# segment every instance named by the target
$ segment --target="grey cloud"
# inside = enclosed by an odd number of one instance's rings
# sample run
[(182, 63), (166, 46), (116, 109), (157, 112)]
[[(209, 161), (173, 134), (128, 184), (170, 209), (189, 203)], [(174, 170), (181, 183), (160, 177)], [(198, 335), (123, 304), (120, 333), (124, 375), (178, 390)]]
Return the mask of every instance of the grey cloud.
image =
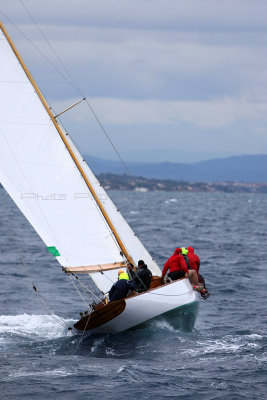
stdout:
[[(261, 45), (233, 45), (231, 36), (229, 42), (221, 44), (200, 42), (178, 36), (160, 38), (142, 31), (129, 34), (123, 31), (120, 36), (115, 32), (108, 30), (80, 28), (78, 32), (66, 37), (56, 28), (53, 33), (51, 42), (72, 73), (83, 87), (86, 93), (94, 96), (98, 90), (99, 96), (108, 95), (126, 96), (136, 98), (142, 98), (163, 97), (167, 99), (176, 97), (180, 99), (191, 97), (195, 99), (229, 95), (237, 96), (245, 93), (262, 91), (262, 84), (265, 80), (265, 67), (267, 60), (264, 50)], [(27, 46), (24, 52), (33, 69), (46, 78), (48, 65)], [(66, 93), (57, 76), (52, 76), (53, 98), (56, 91), (62, 95)], [(33, 43), (48, 55), (48, 58), (53, 59), (45, 43), (37, 36)], [(27, 36), (31, 36), (26, 30)]]
[[(216, 146), (222, 151), (227, 151), (226, 137), (232, 143), (232, 147), (240, 150), (241, 141), (243, 152), (267, 150), (265, 135), (267, 122), (263, 117), (267, 101), (265, 91), (267, 84), (267, 56), (265, 51), (267, 35), (267, 4), (266, 0), (165, 0), (106, 0), (98, 1), (78, 0), (74, 1), (58, 0), (23, 0), (25, 4), (85, 94), (92, 98), (100, 98), (95, 102), (97, 109), (120, 144), (135, 146), (144, 136), (143, 145), (148, 148), (151, 140), (163, 133), (164, 140), (157, 137), (159, 149), (168, 140), (175, 148), (182, 131), (185, 144), (207, 151), (215, 151)], [(43, 58), (38, 55), (3, 15), (3, 20), (27, 64), (47, 98), (60, 112), (63, 105), (55, 102), (65, 98), (70, 102), (77, 95)], [(47, 57), (58, 65), (46, 44), (18, 0), (2, 0), (0, 7)], [(113, 108), (113, 123), (107, 108), (100, 102), (104, 97), (108, 104), (115, 100), (120, 107), (120, 101), (129, 104), (133, 126), (121, 125), (122, 121), (115, 121), (117, 109)], [(156, 127), (151, 107), (146, 110), (144, 103), (159, 102), (156, 114), (160, 117)], [(182, 116), (174, 107), (172, 114), (167, 114), (171, 101), (184, 105)], [(79, 133), (85, 131), (84, 121), (78, 121), (78, 135), (86, 147), (86, 137)], [(152, 116), (138, 123), (140, 109)], [(220, 106), (221, 112), (230, 123), (221, 125)], [(166, 115), (176, 123), (175, 127), (166, 122)], [(238, 108), (237, 103), (246, 103), (246, 108)], [(236, 112), (231, 120), (231, 106)], [(223, 99), (228, 99), (228, 104), (224, 104)], [(94, 150), (98, 150), (97, 139)]]
[[(34, 0), (23, 1), (39, 23), (77, 25), (115, 27), (139, 28), (150, 29), (192, 30), (205, 31), (236, 30), (266, 30), (267, 5), (265, 0), (234, 0), (200, 0), (155, 0), (104, 0), (100, 1), (76, 0), (75, 2), (62, 0), (41, 2)], [(22, 23), (29, 21), (21, 4), (18, 0), (14, 1), (3, 0), (0, 7), (13, 16), (17, 22)]]

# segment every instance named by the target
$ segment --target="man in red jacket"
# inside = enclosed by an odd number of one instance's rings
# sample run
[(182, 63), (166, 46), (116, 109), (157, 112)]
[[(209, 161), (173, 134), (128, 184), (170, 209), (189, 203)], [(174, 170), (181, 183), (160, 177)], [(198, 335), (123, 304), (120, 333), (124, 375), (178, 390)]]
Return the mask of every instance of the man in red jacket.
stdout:
[(199, 272), (200, 264), (200, 260), (198, 256), (194, 253), (194, 248), (190, 246), (186, 248), (188, 249), (187, 255), (189, 262), (189, 267), (191, 270), (195, 270), (197, 273), (198, 279), (201, 285), (203, 285), (204, 289), (201, 294), (201, 295), (205, 300), (210, 294), (207, 289), (204, 278)]
[(200, 261), (199, 257), (194, 253), (194, 248), (190, 246), (186, 248), (188, 251), (187, 256), (189, 260), (189, 265), (191, 269), (196, 271), (199, 279), (199, 275)]
[(186, 263), (181, 253), (181, 249), (177, 248), (174, 253), (167, 261), (164, 265), (164, 267), (162, 273), (162, 279), (166, 274), (169, 269), (168, 277), (169, 276), (172, 280), (176, 280), (179, 279), (183, 277), (189, 278), (195, 289), (200, 289), (197, 272), (193, 269), (192, 270), (188, 270)]

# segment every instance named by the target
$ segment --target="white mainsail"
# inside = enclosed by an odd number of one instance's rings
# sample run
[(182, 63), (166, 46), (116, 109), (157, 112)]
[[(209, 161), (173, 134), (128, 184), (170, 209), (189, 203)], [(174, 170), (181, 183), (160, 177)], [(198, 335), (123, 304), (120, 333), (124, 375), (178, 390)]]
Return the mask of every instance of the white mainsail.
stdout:
[[(26, 68), (0, 22), (0, 167), (0, 181), (20, 209), (48, 247), (54, 248), (56, 257), (62, 266), (74, 268), (84, 266), (110, 264), (123, 261), (121, 242), (135, 263), (141, 258), (145, 261), (154, 274), (160, 274), (160, 269), (117, 209), (80, 154), (65, 131), (54, 119), (37, 87), (29, 76)], [(96, 273), (90, 274), (102, 292), (109, 290), (112, 281), (116, 281), (117, 271), (111, 270), (104, 273)], [(103, 212), (108, 214), (111, 223), (108, 222)], [(82, 168), (78, 168), (73, 156)], [(96, 193), (97, 199), (92, 194), (92, 190)], [(91, 190), (85, 179), (90, 182)], [(72, 150), (72, 156), (67, 146)]]

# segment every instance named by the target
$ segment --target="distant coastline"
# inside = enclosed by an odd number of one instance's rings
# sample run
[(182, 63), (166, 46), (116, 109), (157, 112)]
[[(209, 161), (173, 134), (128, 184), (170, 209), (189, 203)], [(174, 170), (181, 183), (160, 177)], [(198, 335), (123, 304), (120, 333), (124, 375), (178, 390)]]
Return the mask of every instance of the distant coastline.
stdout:
[(151, 179), (142, 177), (107, 173), (98, 175), (97, 177), (105, 190), (118, 190), (142, 192), (153, 191), (166, 191), (189, 192), (214, 192), (237, 193), (267, 193), (267, 183), (226, 182), (193, 182), (158, 179)]
[[(206, 192), (208, 193), (213, 192), (236, 193), (267, 193), (267, 183), (263, 183), (255, 182), (255, 183), (223, 181), (217, 182), (192, 182), (179, 180), (163, 179), (147, 178), (140, 176), (135, 176), (107, 173), (103, 173), (96, 176), (106, 191), (110, 190), (133, 191), (137, 192), (160, 191), (191, 192)], [(0, 184), (0, 189), (4, 187)]]
[(211, 182), (215, 183), (220, 182), (230, 182), (263, 183), (267, 183), (267, 155), (253, 155), (235, 156), (223, 159), (216, 159), (193, 163), (185, 164), (186, 163), (158, 162), (151, 163), (145, 162), (127, 162), (128, 173), (120, 161), (105, 160), (87, 155), (85, 158), (95, 175), (108, 174), (122, 175), (127, 173), (136, 177), (144, 177), (149, 179), (181, 181), (188, 182)]

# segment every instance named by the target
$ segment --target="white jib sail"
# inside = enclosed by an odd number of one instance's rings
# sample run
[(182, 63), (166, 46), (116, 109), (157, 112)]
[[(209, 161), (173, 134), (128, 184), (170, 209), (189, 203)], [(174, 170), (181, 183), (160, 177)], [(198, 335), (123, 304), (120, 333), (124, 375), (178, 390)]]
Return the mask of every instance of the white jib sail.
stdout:
[[(55, 247), (60, 255), (56, 258), (63, 267), (76, 267), (112, 263), (122, 261), (121, 250), (108, 224), (69, 152), (53, 122), (2, 30), (0, 32), (0, 181), (23, 213), (48, 247)], [(82, 167), (125, 247), (136, 264), (140, 258), (145, 261), (154, 274), (160, 274), (160, 269), (136, 236), (99, 183), (63, 129), (63, 134)], [(117, 277), (117, 270), (103, 273), (95, 273), (91, 275), (102, 292), (108, 291), (112, 283)]]

